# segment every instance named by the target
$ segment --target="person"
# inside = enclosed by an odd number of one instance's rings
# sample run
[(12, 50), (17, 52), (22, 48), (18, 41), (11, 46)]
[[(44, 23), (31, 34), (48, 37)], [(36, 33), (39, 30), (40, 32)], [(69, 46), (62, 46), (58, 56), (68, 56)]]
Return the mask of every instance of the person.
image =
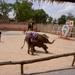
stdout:
[(37, 34), (34, 32), (29, 34), (29, 39), (31, 43), (36, 42), (38, 41), (35, 39)]
[(31, 45), (32, 51), (33, 52), (35, 52), (36, 51), (34, 47), (35, 46), (37, 46), (36, 42), (37, 44), (36, 35), (37, 35), (34, 31), (33, 33), (29, 33), (29, 44)]
[(0, 31), (0, 43), (1, 41), (1, 35), (2, 33), (0, 29)]
[(24, 29), (23, 32), (24, 35), (26, 33), (26, 29)]
[(28, 23), (28, 30), (31, 30), (32, 24), (33, 23)]

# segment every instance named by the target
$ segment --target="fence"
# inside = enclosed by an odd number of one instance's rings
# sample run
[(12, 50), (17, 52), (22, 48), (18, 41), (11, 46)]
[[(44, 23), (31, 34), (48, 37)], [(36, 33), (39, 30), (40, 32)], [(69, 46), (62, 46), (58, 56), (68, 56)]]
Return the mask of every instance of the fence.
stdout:
[[(48, 33), (57, 34), (61, 34), (62, 25), (58, 26), (60, 25), (54, 25), (50, 24), (46, 25), (40, 24), (36, 24), (38, 25), (34, 25), (33, 28), (34, 31), (39, 31)], [(9, 24), (0, 24), (0, 30), (22, 30), (20, 31), (28, 30), (28, 25), (23, 23), (13, 23)], [(75, 27), (73, 27), (73, 29), (71, 33), (71, 36), (75, 37)], [(70, 35), (70, 34), (69, 33), (69, 35)]]
[(20, 64), (21, 66), (21, 74), (25, 73), (24, 72), (24, 70), (23, 69), (25, 68), (23, 68), (24, 64), (28, 64), (38, 62), (49, 60), (59, 58), (61, 57), (74, 56), (73, 63), (72, 61), (72, 66), (74, 66), (75, 58), (75, 52), (71, 53), (61, 54), (59, 55), (51, 56), (43, 58), (36, 59), (23, 61), (13, 61), (15, 62), (12, 61), (0, 62), (0, 66), (5, 65), (13, 65)]
[(38, 31), (50, 33), (57, 34), (59, 34), (61, 31), (62, 26), (49, 24), (48, 25), (38, 24), (37, 23), (37, 27)]
[[(37, 27), (37, 31), (45, 32), (55, 34), (61, 34), (62, 25), (58, 26), (60, 25), (53, 25), (49, 24), (51, 25), (46, 25), (38, 24)], [(75, 37), (75, 28), (74, 26), (71, 33), (68, 33), (68, 37), (69, 36)]]

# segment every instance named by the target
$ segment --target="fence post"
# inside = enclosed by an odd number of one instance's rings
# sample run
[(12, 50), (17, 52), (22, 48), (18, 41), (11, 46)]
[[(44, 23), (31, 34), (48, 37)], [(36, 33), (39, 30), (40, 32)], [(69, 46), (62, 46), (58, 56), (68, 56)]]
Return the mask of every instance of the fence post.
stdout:
[(21, 64), (21, 74), (25, 73), (23, 71), (23, 64)]
[(72, 66), (74, 66), (75, 58), (75, 54), (74, 56), (74, 60), (73, 58)]

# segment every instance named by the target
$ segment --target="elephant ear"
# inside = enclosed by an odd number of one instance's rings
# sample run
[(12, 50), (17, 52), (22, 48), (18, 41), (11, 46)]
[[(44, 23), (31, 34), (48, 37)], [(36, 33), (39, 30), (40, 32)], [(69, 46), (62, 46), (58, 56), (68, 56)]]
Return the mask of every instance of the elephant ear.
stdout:
[(49, 37), (43, 34), (41, 35), (40, 33), (37, 37), (38, 42), (43, 43), (49, 43), (48, 37), (49, 39)]

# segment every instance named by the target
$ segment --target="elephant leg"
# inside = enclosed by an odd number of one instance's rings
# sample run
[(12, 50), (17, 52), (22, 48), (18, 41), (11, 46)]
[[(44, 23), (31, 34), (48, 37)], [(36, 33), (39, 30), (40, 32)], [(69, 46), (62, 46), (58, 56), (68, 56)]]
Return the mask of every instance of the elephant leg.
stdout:
[(34, 45), (33, 47), (33, 51), (36, 52), (35, 47)]
[(35, 46), (31, 45), (31, 52), (33, 56), (34, 54), (34, 47)]
[(44, 44), (42, 44), (42, 48), (44, 49), (46, 53), (50, 53), (47, 51), (48, 47)]
[(36, 50), (35, 51), (34, 45), (29, 45), (28, 43), (28, 53), (29, 55), (31, 51), (32, 55), (33, 55), (33, 54)]
[(28, 54), (30, 54), (30, 45), (28, 45)]

